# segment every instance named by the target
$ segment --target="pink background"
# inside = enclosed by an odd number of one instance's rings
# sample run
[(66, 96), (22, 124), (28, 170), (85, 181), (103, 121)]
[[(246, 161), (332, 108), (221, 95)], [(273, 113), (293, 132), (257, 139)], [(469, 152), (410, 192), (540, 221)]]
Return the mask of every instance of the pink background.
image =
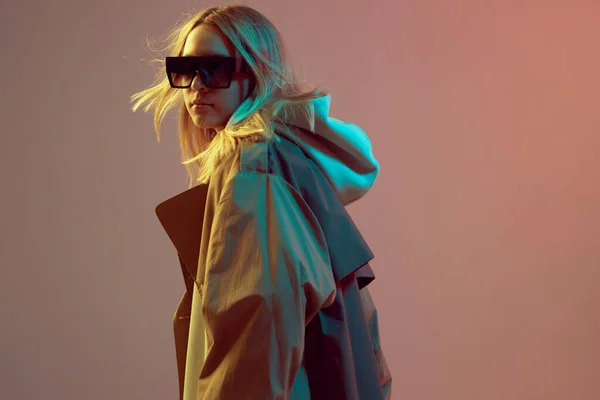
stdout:
[[(332, 116), (359, 124), (369, 134), (382, 170), (371, 193), (348, 208), (377, 257), (372, 264), (377, 276), (371, 290), (379, 311), (383, 346), (393, 377), (393, 400), (596, 400), (600, 398), (600, 191), (599, 34), (600, 3), (596, 1), (517, 0), (299, 1), (262, 0), (249, 3), (268, 15), (283, 34), (301, 76), (332, 91)], [(1, 66), (2, 70), (0, 171), (3, 185), (0, 248), (1, 267), (0, 398), (13, 400), (46, 399), (126, 400), (175, 399), (178, 394), (171, 318), (184, 288), (175, 252), (154, 214), (155, 205), (187, 188), (177, 140), (175, 112), (165, 121), (162, 141), (157, 143), (150, 114), (130, 112), (129, 96), (153, 83), (153, 73), (143, 41), (164, 34), (185, 11), (205, 5), (186, 1), (8, 1), (0, 9)]]

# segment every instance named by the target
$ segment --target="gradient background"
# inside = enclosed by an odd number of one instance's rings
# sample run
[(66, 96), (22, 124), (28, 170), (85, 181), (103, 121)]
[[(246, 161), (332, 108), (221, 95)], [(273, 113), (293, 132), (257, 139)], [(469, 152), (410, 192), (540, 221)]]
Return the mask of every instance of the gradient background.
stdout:
[[(377, 278), (370, 288), (379, 311), (383, 348), (393, 375), (393, 400), (596, 400), (600, 398), (600, 197), (599, 1), (513, 0), (303, 1), (258, 0), (248, 3), (266, 14), (282, 33), (301, 77), (332, 91), (332, 116), (357, 123), (369, 134), (382, 171), (371, 193), (348, 208), (377, 257), (372, 262)], [(0, 397), (4, 399), (175, 400), (178, 391), (171, 319), (184, 288), (176, 253), (154, 214), (155, 205), (187, 188), (177, 140), (175, 112), (164, 121), (162, 141), (157, 143), (150, 114), (131, 112), (130, 95), (152, 84), (154, 75), (144, 38), (161, 36), (186, 12), (209, 4), (184, 1), (8, 1), (0, 6), (2, 88), (0, 166), (2, 189), (0, 257), (1, 266)]]

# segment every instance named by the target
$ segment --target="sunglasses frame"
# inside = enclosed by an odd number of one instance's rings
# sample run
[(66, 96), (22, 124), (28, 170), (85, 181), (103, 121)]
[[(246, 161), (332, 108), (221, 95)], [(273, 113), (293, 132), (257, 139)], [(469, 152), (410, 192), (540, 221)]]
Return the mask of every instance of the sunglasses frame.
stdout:
[[(230, 88), (234, 72), (245, 73), (249, 71), (248, 65), (242, 57), (216, 56), (168, 56), (165, 61), (167, 77), (172, 88), (183, 89), (191, 87), (191, 85), (197, 73), (204, 84), (209, 88), (224, 89)], [(200, 71), (201, 65), (206, 62), (222, 61), (227, 59), (230, 64), (229, 75), (227, 76), (228, 82), (226, 86), (212, 86), (206, 83)], [(187, 86), (176, 86), (172, 80), (171, 71), (184, 60), (192, 63), (194, 75)]]

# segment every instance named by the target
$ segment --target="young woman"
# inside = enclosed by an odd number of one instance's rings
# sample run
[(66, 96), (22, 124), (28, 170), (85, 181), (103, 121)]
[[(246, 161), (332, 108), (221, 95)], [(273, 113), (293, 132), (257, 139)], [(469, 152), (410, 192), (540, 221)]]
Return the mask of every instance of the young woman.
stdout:
[[(191, 189), (195, 181), (198, 186), (161, 203), (172, 208), (189, 227), (171, 228), (176, 217), (160, 219), (177, 249), (187, 287), (174, 317), (175, 339), (181, 399), (239, 400), (244, 399), (390, 399), (391, 377), (380, 346), (376, 311), (366, 286), (375, 278), (368, 263), (374, 256), (344, 208), (364, 195), (375, 181), (379, 169), (368, 138), (358, 126), (328, 117), (331, 96), (317, 88), (303, 92), (288, 64), (279, 33), (266, 17), (247, 5), (210, 7), (190, 17), (168, 35), (168, 55), (154, 85), (132, 96), (134, 110), (147, 103), (145, 111), (154, 108), (155, 130), (160, 141), (159, 127), (168, 109), (179, 107), (179, 139)], [(202, 215), (197, 231), (199, 250), (189, 252), (182, 243), (195, 243), (191, 215)], [(201, 199), (190, 204), (179, 201), (195, 190), (202, 190)]]

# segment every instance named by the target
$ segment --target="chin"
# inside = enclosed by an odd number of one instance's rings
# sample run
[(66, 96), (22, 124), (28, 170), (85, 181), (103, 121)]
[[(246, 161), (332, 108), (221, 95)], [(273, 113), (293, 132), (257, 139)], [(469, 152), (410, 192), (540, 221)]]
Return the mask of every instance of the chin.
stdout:
[(209, 119), (192, 118), (193, 121), (195, 125), (199, 128), (210, 128), (217, 129), (219, 124)]

